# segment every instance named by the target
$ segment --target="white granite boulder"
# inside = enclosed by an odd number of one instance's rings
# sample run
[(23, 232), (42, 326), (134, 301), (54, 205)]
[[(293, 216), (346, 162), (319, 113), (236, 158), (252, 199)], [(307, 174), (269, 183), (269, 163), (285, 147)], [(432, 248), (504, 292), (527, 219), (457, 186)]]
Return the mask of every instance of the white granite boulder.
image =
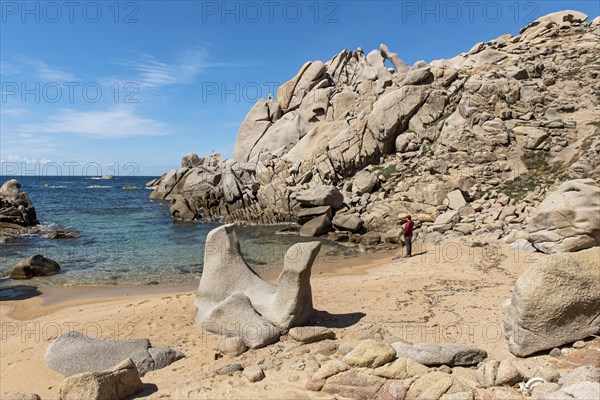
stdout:
[(510, 350), (514, 355), (522, 357), (569, 343), (600, 333), (600, 248), (596, 247), (575, 253), (556, 254), (542, 259), (530, 267), (516, 282), (512, 298), (504, 304), (505, 321), (504, 328)]
[(304, 324), (313, 313), (312, 294), (310, 283), (311, 267), (320, 249), (320, 242), (299, 243), (293, 246), (287, 251), (284, 261), (284, 267), (276, 285), (267, 282), (258, 276), (243, 259), (235, 230), (233, 225), (225, 225), (211, 231), (207, 237), (203, 272), (196, 298), (198, 311), (196, 320), (207, 331), (228, 336), (239, 336), (249, 348), (262, 347), (275, 341), (290, 328)]

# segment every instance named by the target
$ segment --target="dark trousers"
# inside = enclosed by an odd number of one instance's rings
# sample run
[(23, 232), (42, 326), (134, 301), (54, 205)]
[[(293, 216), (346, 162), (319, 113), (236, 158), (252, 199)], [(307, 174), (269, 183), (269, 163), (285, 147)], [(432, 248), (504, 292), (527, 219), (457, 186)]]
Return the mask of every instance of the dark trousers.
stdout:
[(405, 236), (406, 254), (408, 256), (412, 256), (412, 236)]

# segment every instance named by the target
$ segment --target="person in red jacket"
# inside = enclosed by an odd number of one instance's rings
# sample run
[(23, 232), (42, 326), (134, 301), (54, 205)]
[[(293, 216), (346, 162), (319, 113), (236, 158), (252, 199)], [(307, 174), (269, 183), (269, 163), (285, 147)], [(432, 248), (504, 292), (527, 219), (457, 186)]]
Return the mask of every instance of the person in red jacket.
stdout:
[(406, 256), (407, 258), (412, 256), (412, 240), (414, 224), (410, 215), (407, 216), (407, 221), (406, 221), (403, 234), (405, 238), (406, 252)]

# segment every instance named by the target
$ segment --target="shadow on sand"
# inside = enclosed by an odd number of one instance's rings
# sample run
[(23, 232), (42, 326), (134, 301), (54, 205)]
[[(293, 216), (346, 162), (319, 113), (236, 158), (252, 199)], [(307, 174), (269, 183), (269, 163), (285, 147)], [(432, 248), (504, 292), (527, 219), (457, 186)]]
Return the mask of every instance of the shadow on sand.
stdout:
[(0, 288), (0, 301), (22, 300), (31, 298), (43, 294), (39, 291), (37, 286), (29, 285), (14, 285), (16, 286), (11, 286)]
[(309, 322), (311, 325), (322, 326), (330, 328), (346, 328), (356, 324), (367, 314), (361, 312), (342, 314), (331, 314), (325, 311), (316, 310), (314, 314), (311, 318)]
[(149, 383), (147, 383), (143, 385), (143, 390), (140, 392), (135, 394), (130, 397), (127, 398), (127, 400), (130, 400), (142, 398), (146, 397), (158, 391), (158, 389), (157, 385)]

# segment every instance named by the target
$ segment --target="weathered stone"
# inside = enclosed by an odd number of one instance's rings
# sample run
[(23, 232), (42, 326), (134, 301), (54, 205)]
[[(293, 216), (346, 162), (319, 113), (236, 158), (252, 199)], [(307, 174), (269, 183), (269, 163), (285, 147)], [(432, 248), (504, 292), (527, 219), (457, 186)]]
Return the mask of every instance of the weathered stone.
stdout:
[(342, 205), (344, 201), (343, 195), (341, 193), (336, 187), (321, 185), (303, 191), (298, 193), (296, 197), (297, 201), (306, 206), (312, 207), (323, 206), (329, 206), (335, 209), (339, 209)]
[(21, 261), (15, 265), (9, 276), (12, 279), (27, 279), (38, 276), (48, 276), (57, 274), (60, 270), (59, 264), (55, 261), (38, 254), (30, 257)]
[[(182, 353), (162, 348), (158, 351), (150, 353), (151, 345), (149, 339), (125, 340), (104, 340), (90, 337), (75, 331), (71, 331), (62, 335), (48, 346), (44, 358), (45, 363), (54, 370), (66, 376), (87, 372), (100, 372), (108, 369), (123, 360), (129, 358), (134, 362), (140, 375), (143, 376), (146, 372), (163, 367), (184, 357)], [(153, 357), (157, 357), (156, 361)]]
[(409, 358), (421, 364), (428, 366), (444, 365), (453, 366), (466, 366), (475, 365), (482, 361), (487, 357), (487, 353), (483, 350), (475, 347), (455, 345), (441, 345), (425, 343), (411, 344), (403, 342), (395, 342), (392, 345), (396, 352), (397, 357)]
[(236, 372), (240, 372), (244, 370), (244, 369), (241, 364), (237, 363), (233, 363), (235, 364), (230, 364), (217, 370), (216, 373), (218, 375), (231, 375)]
[(379, 183), (379, 180), (376, 174), (365, 170), (358, 172), (354, 177), (352, 183), (352, 187), (354, 192), (360, 195), (366, 193), (372, 193), (377, 187)]
[(576, 341), (600, 333), (598, 321), (600, 314), (600, 248), (596, 247), (575, 253), (556, 254), (540, 260), (529, 268), (516, 282), (512, 299), (507, 301), (504, 305), (505, 320), (504, 327), (510, 350), (514, 354), (521, 357)]
[(473, 389), (466, 384), (443, 372), (431, 372), (417, 377), (417, 378), (410, 387), (406, 396), (406, 400), (414, 400), (421, 399), (436, 400), (440, 399), (443, 395), (464, 392), (473, 392)]
[(388, 379), (405, 380), (420, 375), (422, 375), (429, 372), (429, 368), (409, 358), (400, 357), (393, 362), (375, 369), (373, 373), (378, 376)]
[(569, 386), (581, 382), (585, 381), (596, 382), (600, 382), (600, 369), (589, 365), (585, 365), (577, 368), (569, 372), (564, 375), (558, 380), (558, 384), (562, 387)]
[(331, 230), (332, 225), (331, 221), (327, 215), (321, 215), (321, 216), (314, 218), (307, 222), (301, 227), (300, 232), (300, 236), (311, 237), (315, 237), (323, 235), (327, 233)]
[(348, 231), (354, 233), (356, 233), (360, 231), (364, 225), (364, 221), (356, 214), (344, 214), (342, 215), (336, 215), (333, 219), (333, 226), (338, 229), (344, 231)]
[(448, 202), (448, 206), (450, 209), (457, 210), (467, 204), (467, 202), (463, 194), (460, 190), (454, 190), (456, 191), (449, 192), (447, 195)]
[(289, 248), (284, 259), (284, 267), (276, 286), (261, 279), (247, 264), (242, 257), (238, 240), (233, 225), (226, 225), (215, 229), (207, 235), (203, 274), (196, 297), (196, 304), (198, 309), (197, 320), (207, 331), (230, 336), (240, 336), (249, 348), (261, 347), (278, 339), (280, 333), (306, 322), (313, 312), (310, 276), (312, 265), (320, 249), (320, 242), (300, 243)]
[(375, 398), (378, 392), (382, 387), (385, 381), (382, 379), (358, 370), (353, 369), (339, 373), (327, 379), (322, 389), (324, 393), (334, 394), (355, 399), (362, 399), (366, 400)]
[(258, 365), (254, 364), (253, 364), (245, 368), (244, 369), (242, 373), (247, 380), (251, 383), (254, 383), (263, 380), (265, 377), (264, 371)]
[(524, 376), (510, 361), (506, 360), (499, 361), (495, 360), (490, 360), (478, 368), (476, 374), (478, 383), (485, 388), (490, 388), (490, 387), (507, 385), (512, 386), (523, 380)]
[(556, 191), (550, 193), (538, 207), (529, 227), (529, 239), (538, 250), (548, 254), (563, 252), (576, 251), (595, 246), (600, 246), (600, 202), (600, 187), (593, 179), (579, 179), (562, 183)]
[(322, 365), (318, 371), (307, 381), (306, 386), (308, 390), (316, 391), (320, 391), (325, 383), (326, 379), (339, 373), (345, 371), (349, 370), (350, 368), (347, 364), (337, 359), (328, 361)]
[(368, 246), (373, 246), (378, 245), (381, 241), (381, 236), (382, 235), (377, 232), (369, 232), (367, 233), (361, 237), (360, 242), (360, 243), (365, 245)]
[(302, 327), (295, 327), (290, 329), (288, 333), (289, 337), (299, 342), (306, 343), (311, 343), (329, 339), (335, 339), (335, 333), (331, 330), (325, 327), (315, 326), (306, 326)]
[(332, 211), (330, 206), (321, 206), (319, 207), (303, 208), (297, 211), (296, 215), (299, 224), (304, 224), (309, 221), (315, 218), (320, 216), (325, 215), (330, 219), (332, 218)]
[(135, 364), (131, 359), (127, 359), (107, 371), (97, 372), (86, 372), (70, 376), (63, 381), (59, 389), (59, 400), (77, 400), (86, 399), (109, 400), (119, 400), (127, 398), (138, 392), (142, 391), (143, 385)]
[(237, 336), (230, 337), (226, 337), (222, 339), (218, 346), (218, 350), (224, 354), (227, 354), (236, 357), (246, 352), (248, 349), (243, 339)]
[(395, 380), (387, 380), (378, 392), (376, 400), (404, 400), (406, 396), (407, 391), (407, 387), (403, 382)]
[(396, 352), (392, 346), (386, 343), (369, 339), (360, 343), (349, 353), (345, 355), (342, 361), (350, 366), (376, 368), (381, 366), (393, 360), (396, 356)]

